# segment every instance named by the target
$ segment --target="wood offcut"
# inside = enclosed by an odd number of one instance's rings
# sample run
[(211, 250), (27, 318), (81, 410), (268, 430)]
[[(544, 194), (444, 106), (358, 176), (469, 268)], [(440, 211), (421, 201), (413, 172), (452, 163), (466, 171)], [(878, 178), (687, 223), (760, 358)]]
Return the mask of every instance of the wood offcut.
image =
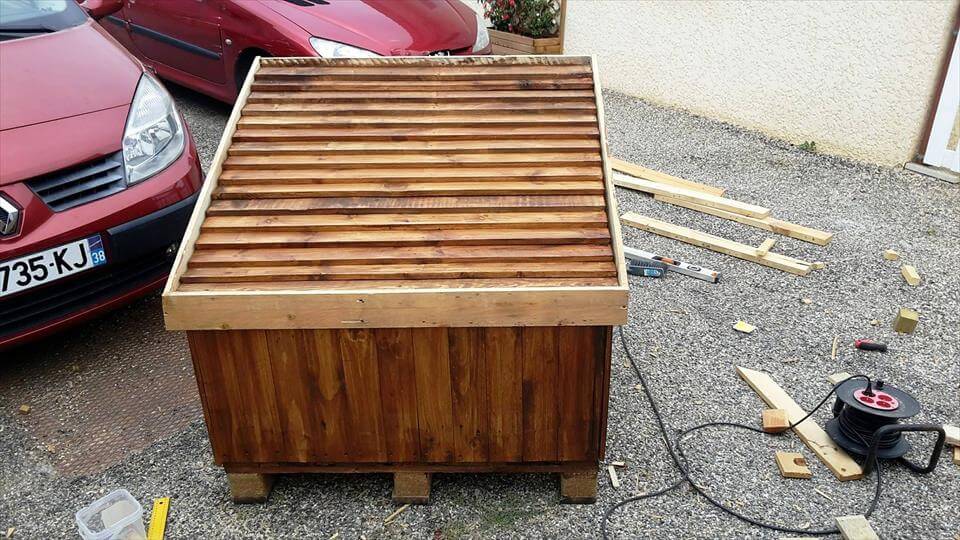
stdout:
[(866, 518), (862, 515), (853, 515), (849, 516), (843, 516), (835, 518), (842, 540), (880, 540), (879, 537), (870, 525)]
[(805, 459), (801, 453), (777, 451), (775, 455), (777, 465), (783, 478), (804, 479), (808, 479), (812, 478), (812, 473), (807, 465)]
[(786, 411), (782, 409), (766, 409), (762, 411), (762, 428), (764, 432), (771, 433), (779, 433), (789, 429), (790, 423), (787, 418)]

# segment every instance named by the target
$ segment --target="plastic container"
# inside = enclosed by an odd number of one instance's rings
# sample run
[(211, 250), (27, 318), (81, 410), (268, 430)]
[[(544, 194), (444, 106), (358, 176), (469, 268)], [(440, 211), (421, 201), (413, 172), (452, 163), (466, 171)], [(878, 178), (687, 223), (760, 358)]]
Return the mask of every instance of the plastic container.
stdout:
[(76, 520), (80, 535), (84, 540), (146, 540), (146, 533), (142, 517), (142, 508), (139, 502), (125, 489), (118, 489), (101, 498), (76, 513)]

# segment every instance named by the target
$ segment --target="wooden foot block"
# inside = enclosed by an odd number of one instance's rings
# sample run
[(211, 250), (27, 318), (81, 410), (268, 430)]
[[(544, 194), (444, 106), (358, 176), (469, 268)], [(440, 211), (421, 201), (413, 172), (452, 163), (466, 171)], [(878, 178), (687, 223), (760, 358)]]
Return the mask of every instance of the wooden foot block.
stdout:
[(957, 446), (953, 448), (953, 460), (954, 464), (960, 465), (960, 446)]
[(778, 433), (784, 431), (790, 427), (790, 424), (784, 409), (766, 409), (762, 411), (762, 428), (764, 432), (771, 433)]
[(431, 490), (431, 474), (420, 472), (396, 472), (394, 475), (394, 487), (392, 499), (395, 503), (408, 504), (428, 504)]
[(584, 472), (580, 473), (561, 473), (560, 478), (560, 487), (561, 503), (587, 504), (595, 502), (597, 497), (597, 472)]
[(261, 503), (266, 501), (272, 489), (274, 479), (274, 475), (267, 474), (247, 473), (228, 473), (228, 479), (231, 491), (232, 498), (234, 503)]

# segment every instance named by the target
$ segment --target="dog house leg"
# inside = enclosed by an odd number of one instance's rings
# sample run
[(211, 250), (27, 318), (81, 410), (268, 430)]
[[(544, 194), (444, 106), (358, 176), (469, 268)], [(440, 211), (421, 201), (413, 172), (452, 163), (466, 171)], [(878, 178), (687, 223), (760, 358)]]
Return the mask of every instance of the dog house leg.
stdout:
[(591, 472), (560, 473), (560, 488), (561, 502), (566, 503), (595, 503), (597, 496), (597, 471)]
[(232, 496), (234, 503), (261, 503), (266, 501), (272, 489), (274, 479), (274, 475), (269, 474), (247, 473), (229, 473), (227, 474)]
[(424, 504), (428, 504), (430, 495), (431, 485), (431, 474), (422, 472), (394, 472), (394, 487), (392, 499), (396, 503)]

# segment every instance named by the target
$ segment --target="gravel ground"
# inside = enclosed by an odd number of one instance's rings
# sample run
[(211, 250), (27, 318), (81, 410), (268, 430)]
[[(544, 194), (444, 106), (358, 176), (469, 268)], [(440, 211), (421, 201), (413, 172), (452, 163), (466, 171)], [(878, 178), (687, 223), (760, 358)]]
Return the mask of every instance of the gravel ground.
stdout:
[[(631, 279), (629, 342), (649, 380), (671, 433), (703, 422), (721, 420), (758, 423), (762, 403), (735, 374), (737, 364), (768, 371), (802, 404), (813, 405), (830, 389), (824, 377), (838, 371), (872, 373), (914, 394), (925, 407), (918, 421), (960, 422), (960, 277), (952, 270), (960, 264), (960, 188), (910, 173), (812, 154), (754, 133), (612, 93), (604, 93), (611, 154), (690, 179), (727, 187), (729, 197), (770, 206), (777, 217), (836, 232), (834, 242), (823, 248), (779, 236), (775, 251), (828, 265), (804, 279), (625, 227), (626, 243), (691, 261), (723, 272), (722, 282), (715, 285), (672, 274), (663, 279)], [(341, 538), (596, 537), (602, 512), (615, 500), (664, 487), (676, 478), (646, 402), (617, 342), (614, 349), (607, 459), (627, 461), (620, 490), (601, 477), (599, 502), (591, 506), (557, 505), (556, 479), (550, 476), (440, 475), (435, 478), (431, 506), (410, 508), (387, 526), (381, 521), (395, 509), (389, 500), (391, 482), (385, 474), (282, 477), (266, 505), (236, 506), (229, 502), (224, 472), (214, 466), (202, 419), (100, 473), (68, 479), (58, 473), (24, 430), (24, 420), (11, 409), (0, 411), (0, 529), (17, 526), (17, 538), (74, 538), (73, 512), (97, 496), (123, 486), (147, 505), (155, 496), (173, 496), (167, 538), (326, 538), (339, 531)], [(749, 515), (787, 525), (815, 528), (831, 526), (833, 516), (863, 512), (874, 490), (873, 479), (841, 484), (792, 434), (776, 437), (717, 429), (688, 440), (693, 475), (713, 495)], [(883, 465), (884, 491), (871, 523), (883, 538), (954, 538), (960, 531), (960, 469), (944, 454), (934, 474), (916, 477), (897, 465)], [(659, 498), (632, 504), (616, 513), (610, 524), (616, 537), (697, 538), (778, 538), (786, 535), (753, 527), (724, 515), (684, 487)], [(756, 245), (767, 236), (765, 232), (654, 201), (620, 189), (620, 207)], [(228, 110), (186, 90), (174, 90), (207, 164), (210, 160)], [(813, 472), (813, 480), (781, 480), (773, 460), (774, 449), (803, 451)], [(925, 281), (917, 288), (906, 286), (895, 263), (882, 260), (880, 251), (894, 247), (918, 267)], [(894, 314), (901, 305), (919, 310), (922, 319), (915, 335), (899, 336), (890, 330)], [(856, 336), (889, 342), (889, 354), (861, 353), (851, 347)], [(132, 318), (141, 310), (160, 310), (155, 296), (127, 309)], [(758, 327), (753, 335), (736, 334), (730, 326), (740, 318)], [(48, 362), (40, 348), (21, 352), (20, 362)], [(914, 437), (913, 458), (925, 459), (931, 442)], [(829, 359), (833, 336), (841, 336), (838, 360)], [(155, 325), (144, 331), (165, 339)], [(0, 382), (5, 371), (19, 367), (0, 364)], [(822, 423), (830, 414), (824, 409), (816, 416)], [(182, 336), (167, 334), (166, 339), (182, 343)]]

